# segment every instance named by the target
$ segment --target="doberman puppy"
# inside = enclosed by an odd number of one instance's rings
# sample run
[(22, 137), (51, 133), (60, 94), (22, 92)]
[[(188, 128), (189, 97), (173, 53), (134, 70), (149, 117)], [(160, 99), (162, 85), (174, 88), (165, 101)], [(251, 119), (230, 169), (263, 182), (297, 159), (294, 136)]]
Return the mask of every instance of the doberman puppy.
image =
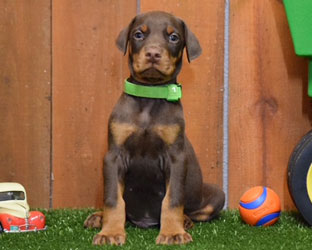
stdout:
[[(192, 226), (192, 221), (208, 221), (215, 217), (224, 206), (224, 192), (217, 187), (209, 184), (203, 183), (201, 171), (193, 149), (185, 134), (185, 124), (183, 112), (179, 97), (167, 98), (166, 93), (176, 94), (180, 89), (175, 80), (181, 68), (182, 62), (183, 49), (186, 48), (187, 57), (190, 62), (201, 54), (201, 48), (196, 37), (187, 27), (183, 21), (168, 13), (156, 11), (136, 16), (128, 26), (120, 32), (116, 42), (119, 49), (125, 54), (129, 51), (129, 66), (131, 75), (126, 82), (126, 88), (129, 84), (138, 91), (126, 91), (122, 94), (109, 119), (109, 147), (104, 162), (104, 209), (89, 216), (84, 223), (84, 227), (102, 227), (101, 231), (93, 238), (93, 244), (98, 245), (104, 244), (121, 245), (126, 241), (125, 225), (126, 219), (139, 227), (146, 228), (160, 224), (160, 232), (156, 240), (156, 244), (184, 244), (192, 241), (191, 235), (185, 231)], [(166, 95), (153, 97), (153, 93), (158, 91)], [(173, 87), (172, 91), (168, 90), (168, 86)]]

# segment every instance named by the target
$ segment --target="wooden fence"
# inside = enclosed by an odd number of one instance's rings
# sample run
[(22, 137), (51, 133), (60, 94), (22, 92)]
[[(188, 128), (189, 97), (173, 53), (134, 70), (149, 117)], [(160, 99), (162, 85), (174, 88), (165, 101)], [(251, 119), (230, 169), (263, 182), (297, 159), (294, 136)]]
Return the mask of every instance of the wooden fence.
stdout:
[[(0, 0), (0, 181), (18, 181), (27, 188), (29, 201), (31, 207), (101, 207), (103, 198), (102, 162), (107, 146), (107, 121), (111, 110), (122, 90), (123, 79), (128, 76), (127, 60), (115, 46), (115, 40), (120, 30), (125, 27), (136, 13), (154, 10), (164, 10), (181, 17), (198, 37), (204, 50), (202, 56), (190, 64), (185, 60), (179, 80), (183, 85), (183, 101), (188, 135), (197, 153), (203, 172), (205, 180), (223, 186), (223, 117), (225, 1), (221, 0), (139, 0), (9, 0)], [(282, 1), (276, 0), (230, 0), (229, 69), (229, 160), (228, 191), (229, 207), (235, 208), (241, 194), (253, 185), (266, 185), (273, 188), (281, 197), (284, 210), (294, 208), (288, 192), (286, 170), (289, 157), (296, 143), (311, 128), (312, 110), (307, 94), (307, 62), (294, 54), (294, 50)]]

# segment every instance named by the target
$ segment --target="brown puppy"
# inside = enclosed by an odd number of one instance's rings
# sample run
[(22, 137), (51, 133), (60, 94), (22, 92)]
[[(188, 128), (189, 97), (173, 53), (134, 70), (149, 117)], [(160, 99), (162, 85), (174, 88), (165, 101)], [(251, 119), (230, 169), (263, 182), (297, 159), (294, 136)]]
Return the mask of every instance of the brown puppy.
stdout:
[[(166, 97), (152, 98), (141, 93), (130, 93), (126, 91), (121, 96), (110, 117), (109, 124), (109, 148), (104, 160), (104, 181), (105, 189), (104, 210), (90, 215), (84, 223), (85, 227), (102, 227), (101, 231), (94, 237), (93, 244), (99, 245), (104, 244), (120, 245), (125, 243), (126, 235), (124, 227), (126, 219), (137, 226), (144, 228), (160, 224), (160, 232), (156, 240), (156, 244), (182, 244), (192, 241), (192, 237), (184, 230), (192, 226), (192, 221), (207, 221), (215, 217), (224, 206), (224, 193), (219, 188), (202, 182), (201, 170), (192, 147), (185, 134), (185, 123), (182, 107), (179, 98), (170, 98)], [(187, 27), (183, 21), (165, 12), (150, 12), (136, 16), (126, 29), (122, 30), (117, 40), (117, 46), (124, 53), (129, 52), (129, 66), (131, 75), (128, 80), (134, 87), (149, 86), (149, 91), (156, 92), (158, 87), (174, 86), (174, 93), (180, 88), (176, 83), (176, 78), (181, 68), (183, 51), (185, 46), (189, 62), (201, 55), (201, 49), (197, 39)]]

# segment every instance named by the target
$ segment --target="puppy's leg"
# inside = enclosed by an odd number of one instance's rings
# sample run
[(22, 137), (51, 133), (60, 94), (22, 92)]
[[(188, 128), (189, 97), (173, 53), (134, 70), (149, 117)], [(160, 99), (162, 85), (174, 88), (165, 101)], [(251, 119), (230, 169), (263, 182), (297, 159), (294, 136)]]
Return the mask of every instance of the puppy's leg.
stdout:
[(202, 201), (199, 208), (187, 214), (193, 221), (209, 221), (217, 216), (224, 206), (225, 198), (224, 192), (221, 189), (214, 185), (204, 183), (203, 185), (202, 196)]
[(183, 203), (184, 197), (184, 177), (185, 173), (184, 164), (184, 155), (180, 154), (175, 156), (170, 165), (170, 174), (169, 181), (167, 185), (166, 194), (162, 202), (161, 217), (161, 221), (160, 232), (156, 240), (156, 244), (164, 244), (168, 245), (175, 244), (185, 244), (192, 241), (191, 235), (185, 231), (184, 226), (185, 217), (184, 216), (184, 207)]
[(201, 170), (193, 148), (191, 144), (186, 137), (185, 143), (187, 163), (187, 170), (185, 190), (185, 211), (186, 215), (190, 217), (194, 221), (208, 221), (216, 217), (224, 205), (225, 200), (225, 196), (223, 191), (215, 185), (207, 184), (203, 183)]
[(124, 228), (125, 222), (125, 204), (122, 198), (121, 192), (122, 188), (120, 184), (118, 187), (118, 192), (117, 205), (114, 207), (112, 207), (105, 205), (103, 211), (102, 226), (102, 230), (94, 237), (93, 242), (94, 245), (101, 245), (105, 244), (116, 245), (121, 245), (125, 243), (126, 237)]
[(124, 244), (126, 240), (125, 225), (126, 218), (125, 207), (125, 203), (123, 199), (123, 192), (124, 188), (122, 183), (119, 179), (118, 173), (118, 169), (122, 163), (121, 159), (115, 154), (110, 151), (105, 158), (104, 175), (105, 194), (104, 207), (102, 214), (102, 230), (94, 237), (93, 242), (94, 245), (101, 245), (105, 244), (114, 245), (120, 245)]
[(170, 190), (170, 184), (167, 188), (167, 193), (162, 203), (161, 218), (161, 225), (160, 232), (156, 240), (156, 244), (163, 244), (167, 245), (176, 244), (184, 244), (192, 241), (191, 235), (186, 232), (184, 228), (184, 209), (183, 205), (177, 206), (172, 206), (170, 200), (171, 193)]

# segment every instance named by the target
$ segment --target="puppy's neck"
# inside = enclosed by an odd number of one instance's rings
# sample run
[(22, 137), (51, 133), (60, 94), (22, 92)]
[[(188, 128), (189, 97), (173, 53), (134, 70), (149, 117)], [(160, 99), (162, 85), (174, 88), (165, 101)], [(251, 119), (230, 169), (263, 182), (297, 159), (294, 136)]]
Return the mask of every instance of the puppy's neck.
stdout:
[(167, 83), (155, 85), (142, 85), (141, 83), (137, 83), (131, 82), (129, 78), (128, 80), (125, 81), (124, 92), (129, 95), (131, 95), (137, 97), (145, 98), (158, 99), (164, 99), (170, 102), (176, 102), (180, 100), (182, 96), (182, 92), (181, 85), (176, 83), (177, 82), (171, 83), (169, 82)]
[(172, 84), (176, 84), (178, 79), (174, 78), (168, 81), (159, 83), (155, 83), (151, 82), (152, 83), (146, 83), (146, 82), (144, 83), (137, 80), (132, 76), (131, 75), (128, 79), (129, 82), (140, 85), (147, 86), (158, 86)]

